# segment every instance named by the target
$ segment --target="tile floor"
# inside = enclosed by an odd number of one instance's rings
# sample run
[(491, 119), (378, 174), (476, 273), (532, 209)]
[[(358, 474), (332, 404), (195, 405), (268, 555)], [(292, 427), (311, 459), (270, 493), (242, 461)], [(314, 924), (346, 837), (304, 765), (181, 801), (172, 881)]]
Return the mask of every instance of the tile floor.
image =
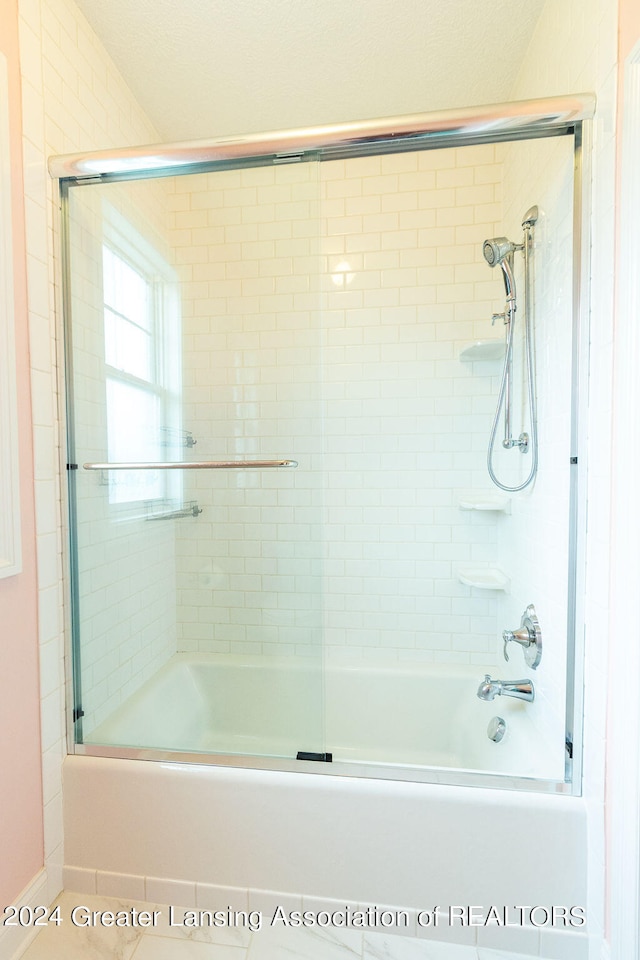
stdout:
[[(433, 942), (391, 934), (332, 928), (326, 929), (264, 928), (255, 932), (239, 927), (202, 928), (168, 927), (168, 907), (74, 893), (63, 893), (58, 900), (62, 922), (44, 927), (24, 953), (21, 960), (155, 960), (533, 960), (530, 956), (471, 946)], [(161, 911), (154, 927), (106, 927), (99, 924), (85, 926), (73, 924), (71, 917), (74, 907), (85, 906), (91, 911), (126, 911), (130, 916), (132, 910)], [(83, 910), (75, 913), (77, 923), (82, 924), (87, 913)]]

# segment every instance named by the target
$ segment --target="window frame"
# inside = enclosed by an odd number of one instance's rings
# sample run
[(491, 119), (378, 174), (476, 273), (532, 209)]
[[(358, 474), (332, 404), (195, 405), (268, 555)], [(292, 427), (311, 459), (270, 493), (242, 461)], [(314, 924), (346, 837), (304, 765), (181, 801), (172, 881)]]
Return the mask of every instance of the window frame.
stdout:
[[(109, 408), (107, 390), (109, 381), (126, 385), (142, 391), (159, 402), (159, 430), (165, 430), (167, 437), (181, 435), (181, 352), (178, 301), (176, 290), (178, 279), (172, 267), (153, 245), (139, 233), (133, 224), (109, 203), (103, 201), (103, 232), (100, 247), (100, 261), (103, 321), (105, 328), (104, 383), (108, 450)], [(143, 278), (147, 285), (148, 295), (151, 378), (148, 380), (112, 365), (106, 360), (106, 310), (121, 316), (128, 322), (134, 322), (108, 305), (105, 288), (104, 257), (105, 248)], [(137, 519), (162, 512), (163, 508), (172, 509), (183, 500), (183, 484), (181, 471), (157, 471), (159, 496), (118, 498), (111, 496), (119, 480), (121, 490), (123, 471), (119, 475), (107, 474), (105, 482), (109, 488), (108, 501), (110, 510), (119, 513), (121, 519)], [(158, 449), (166, 447), (168, 443), (158, 436)], [(140, 461), (137, 453), (131, 460)], [(176, 459), (175, 454), (165, 459)]]

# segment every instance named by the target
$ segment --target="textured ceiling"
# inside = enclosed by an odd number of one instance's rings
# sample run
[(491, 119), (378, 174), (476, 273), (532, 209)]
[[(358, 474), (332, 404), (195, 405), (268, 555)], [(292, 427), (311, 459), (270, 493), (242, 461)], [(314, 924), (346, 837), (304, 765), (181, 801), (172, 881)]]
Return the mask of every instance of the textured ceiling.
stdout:
[(506, 100), (545, 0), (76, 0), (164, 140), (197, 139), (433, 110)]

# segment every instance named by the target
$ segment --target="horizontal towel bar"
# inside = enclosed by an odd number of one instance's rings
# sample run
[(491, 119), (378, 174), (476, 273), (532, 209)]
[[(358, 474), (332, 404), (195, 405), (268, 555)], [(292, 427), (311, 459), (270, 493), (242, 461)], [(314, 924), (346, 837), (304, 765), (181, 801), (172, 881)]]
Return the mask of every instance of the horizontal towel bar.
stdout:
[(282, 459), (284, 460), (227, 461), (179, 462), (146, 462), (90, 463), (83, 463), (83, 469), (88, 470), (151, 470), (174, 469), (246, 469), (255, 468), (260, 469), (284, 467), (297, 467), (298, 462), (294, 460)]

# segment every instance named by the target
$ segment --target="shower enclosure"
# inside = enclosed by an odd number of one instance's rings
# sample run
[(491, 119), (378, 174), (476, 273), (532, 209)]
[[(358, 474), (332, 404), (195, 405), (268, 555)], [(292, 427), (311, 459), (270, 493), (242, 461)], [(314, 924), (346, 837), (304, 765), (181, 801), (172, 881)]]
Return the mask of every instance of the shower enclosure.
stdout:
[[(283, 134), (52, 160), (62, 197), (69, 530), (70, 729), (76, 752), (403, 779), (478, 782), (556, 791), (578, 789), (580, 700), (576, 683), (576, 595), (582, 515), (579, 456), (581, 191), (582, 125), (593, 107), (586, 97)], [(494, 486), (487, 470), (487, 451), (505, 358), (503, 282), (482, 257), (485, 238), (521, 237), (523, 213), (535, 205), (539, 211), (529, 250), (530, 358), (521, 323), (509, 347), (510, 414), (516, 435), (530, 426), (529, 370), (537, 403), (537, 476), (526, 485), (533, 452), (495, 448), (494, 469), (513, 493)], [(509, 681), (528, 682), (532, 697), (512, 696)], [(515, 282), (523, 289), (523, 256), (512, 254)], [(484, 675), (504, 684), (481, 698)]]

